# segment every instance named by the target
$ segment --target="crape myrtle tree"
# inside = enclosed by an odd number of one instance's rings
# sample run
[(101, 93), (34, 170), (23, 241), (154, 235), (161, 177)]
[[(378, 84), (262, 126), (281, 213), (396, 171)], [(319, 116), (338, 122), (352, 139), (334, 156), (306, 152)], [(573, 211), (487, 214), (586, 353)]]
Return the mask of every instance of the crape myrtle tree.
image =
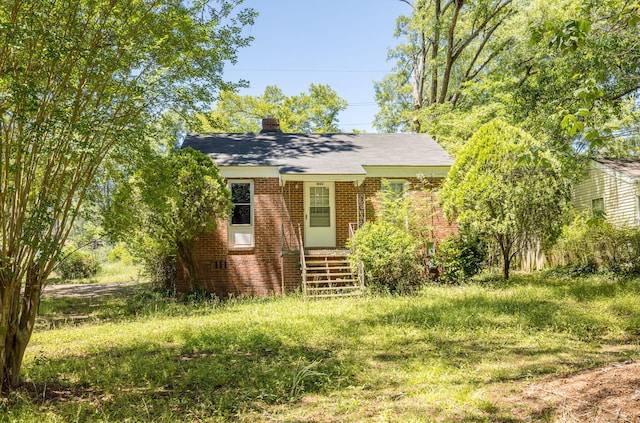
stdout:
[(49, 0), (33, 1), (7, 0), (0, 3), (0, 385), (5, 392), (18, 384), (22, 359), (31, 335), (44, 282), (54, 267), (91, 183), (106, 157), (122, 157), (146, 144), (152, 128), (169, 109), (187, 117), (196, 106), (208, 101), (220, 90), (233, 88), (220, 77), (224, 61), (235, 61), (235, 50), (251, 41), (242, 35), (241, 28), (252, 23), (254, 11), (237, 8), (240, 1), (168, 0)]
[(218, 219), (227, 217), (231, 210), (231, 195), (213, 160), (200, 152), (190, 148), (172, 150), (168, 155), (156, 154), (126, 182), (120, 184), (113, 196), (110, 207), (105, 214), (105, 226), (112, 239), (126, 241), (147, 264), (152, 263), (159, 257), (177, 256), (183, 271), (192, 291), (200, 290), (196, 275), (194, 252), (194, 245), (199, 234), (214, 230)]
[(568, 197), (568, 183), (557, 160), (527, 133), (499, 119), (494, 119), (477, 130), (468, 142), (459, 152), (441, 192), (445, 213), (449, 219), (456, 218), (462, 228), (472, 234), (493, 242), (501, 252), (504, 277), (508, 280), (511, 262), (517, 253), (537, 241), (544, 246), (553, 242), (557, 237), (563, 222), (562, 218)]

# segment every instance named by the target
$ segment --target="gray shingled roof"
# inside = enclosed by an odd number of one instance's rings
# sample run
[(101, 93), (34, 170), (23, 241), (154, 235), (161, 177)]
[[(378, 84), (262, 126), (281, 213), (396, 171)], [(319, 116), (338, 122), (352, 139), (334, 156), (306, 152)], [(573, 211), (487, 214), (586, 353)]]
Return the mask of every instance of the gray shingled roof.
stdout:
[(181, 147), (191, 147), (212, 157), (218, 166), (278, 166), (281, 174), (366, 174), (362, 166), (415, 166), (419, 167), (448, 166), (453, 165), (453, 159), (429, 136), (421, 134), (292, 134), (270, 132), (266, 133), (187, 135)]
[(595, 160), (601, 164), (609, 168), (626, 176), (636, 179), (640, 179), (640, 159), (628, 158), (599, 158)]

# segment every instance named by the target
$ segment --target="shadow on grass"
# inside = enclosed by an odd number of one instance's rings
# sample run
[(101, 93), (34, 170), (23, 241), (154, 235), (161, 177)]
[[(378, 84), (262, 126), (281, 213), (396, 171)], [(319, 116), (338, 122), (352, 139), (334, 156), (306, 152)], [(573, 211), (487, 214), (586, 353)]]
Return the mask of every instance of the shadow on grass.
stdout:
[[(294, 321), (265, 319), (229, 326), (220, 321), (183, 330), (159, 340), (126, 347), (103, 349), (91, 354), (53, 359), (41, 356), (28, 366), (26, 375), (29, 381), (21, 392), (29, 401), (14, 401), (0, 413), (19, 413), (20, 407), (38, 409), (29, 416), (53, 415), (62, 421), (233, 421), (281, 406), (306, 407), (299, 399), (306, 394), (337, 397), (348, 394), (346, 386), (366, 386), (365, 396), (382, 398), (391, 385), (409, 380), (416, 385), (398, 387), (418, 394), (436, 386), (446, 394), (483, 388), (491, 383), (516, 381), (526, 377), (592, 365), (597, 359), (598, 347), (611, 341), (611, 335), (635, 337), (638, 328), (615, 319), (621, 315), (630, 321), (640, 322), (639, 300), (635, 284), (612, 287), (610, 282), (591, 280), (581, 284), (559, 281), (546, 283), (530, 277), (518, 284), (495, 284), (485, 289), (460, 289), (457, 294), (435, 289), (429, 295), (365, 300), (353, 304), (339, 301), (299, 305), (285, 301), (293, 310)], [(160, 307), (163, 316), (211, 313), (211, 307), (227, 307), (218, 303), (184, 307), (144, 295), (111, 305), (104, 316), (138, 317), (154, 313)], [(459, 421), (485, 421), (516, 422), (490, 403), (471, 406), (469, 413), (461, 413)], [(597, 303), (608, 297), (608, 316)], [(416, 414), (425, 405), (415, 402)]]
[[(30, 398), (29, 402), (64, 421), (123, 421), (127, 420), (168, 421), (189, 421), (210, 420), (213, 415), (222, 420), (231, 421), (247, 409), (255, 411), (269, 405), (295, 403), (303, 394), (327, 392), (349, 382), (355, 363), (339, 359), (330, 351), (308, 348), (303, 345), (289, 345), (285, 341), (259, 329), (245, 328), (241, 331), (225, 331), (218, 329), (209, 329), (186, 331), (180, 334), (180, 346), (152, 343), (144, 343), (126, 348), (113, 348), (82, 356), (72, 356), (60, 359), (39, 358), (28, 368), (27, 380), (38, 381), (25, 383), (21, 392)], [(25, 405), (23, 400), (12, 405)]]

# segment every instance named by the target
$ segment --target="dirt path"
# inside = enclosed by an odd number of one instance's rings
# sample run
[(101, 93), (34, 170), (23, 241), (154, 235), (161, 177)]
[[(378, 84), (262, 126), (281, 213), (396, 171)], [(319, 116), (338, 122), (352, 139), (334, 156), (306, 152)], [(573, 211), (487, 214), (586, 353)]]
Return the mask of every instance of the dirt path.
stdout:
[(43, 297), (48, 297), (59, 298), (64, 297), (87, 298), (92, 298), (111, 295), (127, 295), (133, 293), (139, 284), (138, 282), (125, 282), (121, 283), (95, 284), (64, 284), (45, 286), (43, 293)]
[(582, 371), (562, 376), (545, 378), (538, 382), (528, 385), (523, 385), (523, 389), (505, 401), (513, 408), (516, 416), (524, 421), (570, 423), (578, 422), (601, 423), (640, 423), (640, 361), (629, 361), (621, 363), (615, 363), (595, 369)]

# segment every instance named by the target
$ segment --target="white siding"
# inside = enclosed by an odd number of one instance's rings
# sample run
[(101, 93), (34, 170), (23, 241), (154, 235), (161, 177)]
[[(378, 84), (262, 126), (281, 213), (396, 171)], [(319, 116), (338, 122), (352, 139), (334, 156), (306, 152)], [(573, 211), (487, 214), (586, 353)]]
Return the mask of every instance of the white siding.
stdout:
[(590, 212), (592, 199), (603, 198), (607, 220), (617, 225), (638, 226), (638, 187), (636, 182), (595, 162), (591, 162), (588, 175), (575, 187), (573, 201), (578, 210)]

